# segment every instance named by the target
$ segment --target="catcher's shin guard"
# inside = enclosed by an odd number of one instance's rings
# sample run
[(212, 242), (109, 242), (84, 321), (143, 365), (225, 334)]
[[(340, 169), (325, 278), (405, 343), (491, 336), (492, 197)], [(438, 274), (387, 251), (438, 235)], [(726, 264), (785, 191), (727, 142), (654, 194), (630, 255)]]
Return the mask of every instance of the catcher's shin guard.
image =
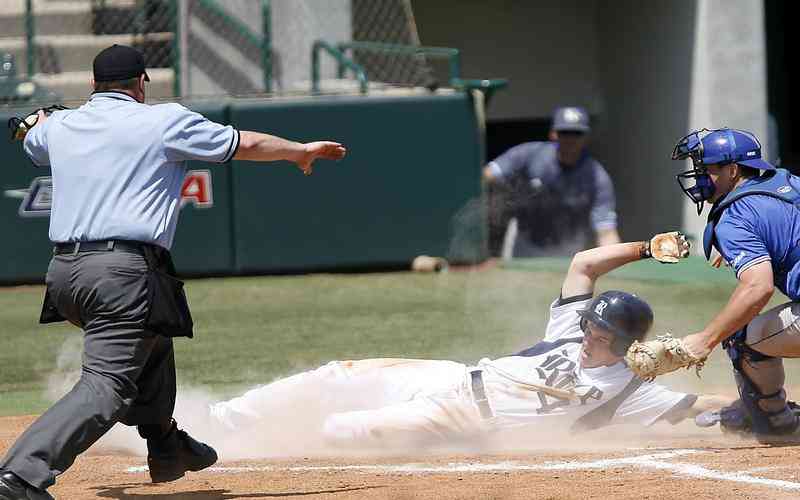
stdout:
[(787, 402), (786, 394), (783, 388), (785, 378), (782, 359), (762, 354), (745, 344), (746, 328), (736, 333), (725, 342), (725, 347), (733, 365), (735, 378), (743, 407), (750, 417), (753, 432), (759, 441), (765, 443), (775, 443), (784, 442), (790, 434), (800, 444), (800, 434), (797, 434), (800, 420)]

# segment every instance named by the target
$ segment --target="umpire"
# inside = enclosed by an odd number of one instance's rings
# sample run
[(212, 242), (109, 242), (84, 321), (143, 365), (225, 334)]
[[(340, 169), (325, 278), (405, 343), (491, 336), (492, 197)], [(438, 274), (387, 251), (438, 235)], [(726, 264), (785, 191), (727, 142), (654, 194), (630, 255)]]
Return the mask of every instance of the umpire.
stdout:
[(242, 131), (210, 121), (178, 104), (144, 105), (146, 74), (142, 53), (131, 47), (115, 45), (100, 52), (93, 61), (93, 94), (81, 108), (54, 112), (48, 117), (42, 111), (24, 139), (24, 150), (36, 166), (51, 166), (53, 195), (49, 234), (55, 245), (46, 278), (46, 293), (40, 323), (68, 320), (85, 331), (82, 375), (76, 386), (29, 427), (0, 463), (0, 496), (1, 500), (53, 498), (45, 490), (89, 447), (117, 422), (137, 427), (140, 435), (147, 440), (149, 470), (153, 482), (170, 481), (212, 465), (218, 457), (212, 448), (191, 438), (172, 418), (176, 394), (176, 377), (172, 337), (192, 337), (192, 320), (180, 280), (176, 280), (170, 253), (180, 205), (180, 193), (188, 159), (222, 163), (234, 159), (259, 161), (292, 160), (308, 176), (316, 159), (342, 159), (346, 152), (342, 145), (332, 142), (297, 143), (257, 132)]

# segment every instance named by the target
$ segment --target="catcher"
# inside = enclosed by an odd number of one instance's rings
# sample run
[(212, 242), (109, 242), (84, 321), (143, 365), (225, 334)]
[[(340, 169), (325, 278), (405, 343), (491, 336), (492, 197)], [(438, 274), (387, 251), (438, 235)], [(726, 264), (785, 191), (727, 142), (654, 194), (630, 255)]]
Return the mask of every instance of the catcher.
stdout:
[[(211, 405), (211, 419), (229, 431), (243, 432), (253, 440), (255, 426), (268, 429), (274, 419), (295, 422), (310, 415), (322, 415), (321, 420), (306, 422), (310, 434), (316, 429), (331, 443), (379, 447), (434, 442), (507, 429), (566, 429), (576, 432), (622, 423), (649, 425), (662, 419), (673, 423), (706, 410), (730, 404), (731, 399), (674, 392), (633, 375), (622, 359), (632, 342), (644, 339), (653, 321), (653, 312), (646, 302), (635, 295), (620, 291), (609, 291), (593, 296), (595, 281), (604, 274), (627, 263), (653, 256), (663, 262), (675, 262), (688, 255), (689, 243), (678, 232), (656, 235), (650, 242), (621, 243), (576, 253), (562, 286), (560, 297), (552, 303), (544, 340), (516, 354), (492, 360), (482, 358), (474, 367), (451, 361), (400, 359), (372, 359), (356, 361), (335, 361), (313, 371), (301, 373), (249, 391), (237, 398)], [(280, 449), (280, 436), (269, 443), (273, 449)]]
[[(632, 347), (630, 365), (644, 376), (651, 377), (685, 366), (699, 366), (717, 345), (722, 343), (733, 364), (733, 372), (740, 398), (736, 403), (717, 412), (698, 417), (698, 425), (713, 425), (718, 421), (723, 429), (752, 431), (760, 443), (777, 445), (800, 444), (800, 418), (797, 405), (787, 399), (784, 383), (783, 358), (800, 358), (800, 252), (796, 243), (800, 240), (800, 179), (783, 169), (776, 168), (761, 158), (761, 145), (755, 135), (743, 130), (724, 128), (715, 130), (696, 130), (677, 142), (672, 154), (672, 160), (692, 159), (692, 169), (677, 175), (678, 182), (686, 195), (696, 204), (699, 216), (706, 201), (713, 202), (703, 238), (705, 254), (715, 268), (723, 261), (735, 271), (739, 283), (727, 304), (704, 329), (681, 340), (668, 339), (670, 346), (654, 341)], [(776, 287), (792, 301), (762, 313)]]
[[(712, 203), (704, 235), (705, 256), (718, 268), (723, 260), (735, 271), (739, 283), (726, 305), (703, 330), (676, 341), (671, 338), (672, 348), (655, 341), (633, 347), (630, 364), (645, 376), (655, 376), (683, 366), (697, 366), (722, 342), (732, 362), (740, 401), (718, 413), (703, 416), (697, 423), (712, 426), (717, 420), (724, 428), (750, 427), (760, 443), (780, 445), (800, 443), (800, 422), (796, 405), (788, 401), (784, 386), (783, 358), (800, 357), (800, 250), (797, 244), (800, 239), (800, 179), (761, 159), (761, 146), (757, 138), (747, 131), (724, 128), (715, 130), (704, 129), (690, 133), (676, 144), (672, 156), (674, 160), (692, 159), (693, 168), (676, 176), (682, 189), (696, 205), (699, 215), (706, 201)], [(772, 296), (775, 287), (792, 300), (759, 315)]]

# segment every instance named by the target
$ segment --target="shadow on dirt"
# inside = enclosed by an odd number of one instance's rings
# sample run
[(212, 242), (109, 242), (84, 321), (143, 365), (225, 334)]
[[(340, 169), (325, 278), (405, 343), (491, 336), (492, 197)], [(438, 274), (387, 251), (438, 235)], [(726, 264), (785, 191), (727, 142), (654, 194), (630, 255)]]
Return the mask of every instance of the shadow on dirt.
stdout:
[(352, 487), (306, 491), (244, 493), (244, 494), (233, 493), (226, 489), (216, 489), (167, 493), (126, 493), (125, 489), (146, 487), (152, 483), (131, 483), (112, 486), (100, 486), (92, 488), (97, 491), (97, 495), (102, 498), (109, 498), (117, 500), (157, 499), (162, 500), (227, 500), (257, 498), (298, 497), (311, 495), (345, 493), (364, 490), (383, 488), (385, 486), (374, 486)]

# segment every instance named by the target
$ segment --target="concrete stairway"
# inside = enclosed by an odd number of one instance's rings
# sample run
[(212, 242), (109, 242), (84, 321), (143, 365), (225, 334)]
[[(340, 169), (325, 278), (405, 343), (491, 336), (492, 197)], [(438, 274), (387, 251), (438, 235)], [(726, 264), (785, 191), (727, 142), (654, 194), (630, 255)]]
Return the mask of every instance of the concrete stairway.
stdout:
[[(131, 21), (138, 4), (136, 0), (108, 0), (104, 2), (107, 10), (103, 12), (93, 12), (93, 5), (100, 3), (90, 0), (33, 0), (36, 55), (36, 69), (32, 77), (36, 82), (60, 94), (65, 101), (84, 100), (90, 93), (91, 66), (94, 57), (102, 49), (114, 43), (136, 46), (144, 50), (148, 66), (154, 64), (167, 67), (154, 67), (147, 70), (152, 81), (146, 87), (148, 98), (158, 99), (173, 97), (173, 76), (169, 47), (174, 33), (164, 31), (144, 34), (132, 34), (134, 27)], [(11, 53), (15, 58), (18, 76), (28, 76), (26, 71), (27, 51), (24, 0), (0, 0), (0, 53)]]

